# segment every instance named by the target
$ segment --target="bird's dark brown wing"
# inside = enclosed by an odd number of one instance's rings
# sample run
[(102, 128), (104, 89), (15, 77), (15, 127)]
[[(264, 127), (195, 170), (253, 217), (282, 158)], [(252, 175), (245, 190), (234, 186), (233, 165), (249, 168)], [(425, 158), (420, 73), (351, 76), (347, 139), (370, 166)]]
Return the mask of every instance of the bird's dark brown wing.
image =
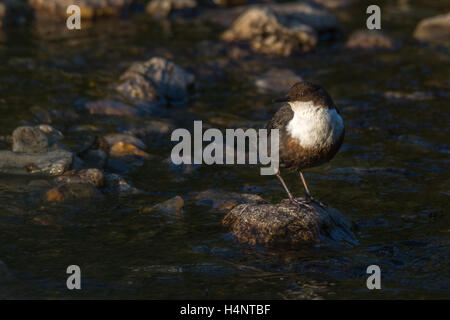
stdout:
[(270, 130), (271, 129), (283, 129), (290, 121), (293, 117), (294, 113), (292, 109), (289, 104), (284, 104), (275, 114), (272, 118), (268, 123), (266, 127), (266, 129)]

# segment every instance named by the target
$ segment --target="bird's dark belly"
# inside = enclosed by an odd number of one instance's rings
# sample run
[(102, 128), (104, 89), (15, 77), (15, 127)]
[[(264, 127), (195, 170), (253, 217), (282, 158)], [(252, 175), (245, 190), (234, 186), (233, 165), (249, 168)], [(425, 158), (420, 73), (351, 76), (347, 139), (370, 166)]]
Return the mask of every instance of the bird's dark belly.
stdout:
[(342, 144), (344, 137), (344, 133), (343, 131), (340, 137), (335, 143), (328, 146), (320, 148), (304, 148), (294, 139), (288, 134), (282, 136), (280, 140), (280, 167), (285, 168), (289, 170), (296, 171), (312, 167), (318, 166), (332, 159), (339, 149)]

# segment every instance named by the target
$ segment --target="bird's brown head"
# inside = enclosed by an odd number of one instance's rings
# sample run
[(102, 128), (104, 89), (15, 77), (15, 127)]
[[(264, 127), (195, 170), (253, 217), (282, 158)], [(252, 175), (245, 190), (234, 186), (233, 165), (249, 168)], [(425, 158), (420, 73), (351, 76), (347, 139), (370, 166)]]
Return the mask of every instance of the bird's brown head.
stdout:
[(287, 96), (275, 100), (275, 102), (294, 102), (298, 101), (305, 102), (312, 101), (315, 105), (319, 105), (326, 106), (330, 108), (334, 107), (332, 100), (328, 93), (319, 85), (314, 84), (310, 82), (302, 81), (294, 84), (289, 90)]

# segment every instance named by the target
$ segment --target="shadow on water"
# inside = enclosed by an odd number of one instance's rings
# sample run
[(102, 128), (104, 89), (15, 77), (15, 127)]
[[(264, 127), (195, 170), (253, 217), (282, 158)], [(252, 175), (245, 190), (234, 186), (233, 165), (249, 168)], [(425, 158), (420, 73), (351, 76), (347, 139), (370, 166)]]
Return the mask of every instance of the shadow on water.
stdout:
[[(0, 275), (0, 297), (11, 298), (271, 298), (279, 299), (382, 298), (447, 298), (450, 292), (448, 196), (449, 105), (448, 51), (418, 44), (410, 39), (415, 23), (426, 15), (439, 13), (439, 9), (428, 7), (422, 14), (420, 1), (406, 16), (402, 24), (398, 22), (395, 6), (387, 11), (385, 28), (402, 42), (402, 48), (392, 52), (350, 52), (342, 47), (342, 40), (321, 45), (313, 53), (281, 59), (255, 55), (236, 60), (213, 48), (221, 29), (198, 21), (180, 21), (157, 24), (140, 15), (126, 21), (107, 20), (88, 25), (80, 32), (70, 33), (54, 25), (33, 25), (0, 32), (0, 135), (9, 135), (20, 123), (38, 123), (41, 110), (79, 110), (79, 102), (108, 97), (111, 93), (110, 86), (132, 62), (159, 55), (172, 59), (198, 75), (197, 98), (185, 109), (171, 109), (164, 117), (176, 127), (191, 127), (194, 119), (215, 127), (262, 127), (276, 109), (271, 103), (274, 95), (258, 93), (251, 79), (267, 70), (268, 64), (296, 70), (303, 78), (324, 85), (342, 111), (347, 128), (344, 146), (332, 162), (307, 171), (306, 175), (315, 197), (337, 208), (359, 224), (359, 246), (351, 248), (324, 248), (274, 249), (252, 248), (234, 243), (220, 223), (224, 215), (188, 198), (190, 192), (208, 189), (256, 193), (269, 201), (278, 201), (285, 196), (274, 177), (260, 176), (256, 167), (204, 166), (186, 172), (167, 163), (171, 148), (168, 135), (146, 142), (153, 157), (125, 175), (143, 194), (117, 198), (107, 197), (91, 202), (51, 206), (43, 200), (45, 188), (29, 187), (34, 178), (0, 176), (0, 257), (13, 275), (5, 279)], [(93, 116), (81, 113), (76, 120), (62, 119), (51, 124), (65, 133), (67, 145), (76, 145), (84, 133), (78, 128), (83, 125), (93, 132), (110, 133), (140, 124), (142, 119)], [(139, 208), (165, 200), (176, 195), (187, 198), (182, 217), (155, 213), (143, 214)], [(66, 290), (66, 267), (75, 263), (82, 268), (83, 290), (75, 293)], [(375, 292), (366, 289), (366, 267), (372, 264), (381, 266), (383, 291)], [(345, 31), (356, 29), (356, 22), (342, 12), (338, 14)], [(296, 177), (287, 175), (287, 181), (297, 193), (303, 192)], [(357, 5), (349, 13), (357, 15), (363, 9)], [(0, 140), (1, 149), (10, 148), (6, 141)]]

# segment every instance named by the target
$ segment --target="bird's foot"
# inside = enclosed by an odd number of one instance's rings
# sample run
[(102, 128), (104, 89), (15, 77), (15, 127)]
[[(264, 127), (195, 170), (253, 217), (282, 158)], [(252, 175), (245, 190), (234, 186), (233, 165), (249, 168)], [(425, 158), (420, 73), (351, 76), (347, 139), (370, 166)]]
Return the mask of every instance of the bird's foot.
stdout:
[(322, 208), (326, 208), (327, 206), (323, 203), (318, 200), (314, 199), (312, 196), (307, 194), (305, 197), (305, 202), (311, 204), (311, 203), (315, 203), (322, 207)]
[(290, 202), (293, 204), (299, 207), (303, 206), (304, 204), (303, 202), (297, 199), (293, 198), (292, 199), (291, 197)]
[(290, 202), (295, 205), (299, 208), (305, 208), (313, 209), (312, 202), (306, 199), (297, 199), (293, 198), (289, 200), (291, 201)]

